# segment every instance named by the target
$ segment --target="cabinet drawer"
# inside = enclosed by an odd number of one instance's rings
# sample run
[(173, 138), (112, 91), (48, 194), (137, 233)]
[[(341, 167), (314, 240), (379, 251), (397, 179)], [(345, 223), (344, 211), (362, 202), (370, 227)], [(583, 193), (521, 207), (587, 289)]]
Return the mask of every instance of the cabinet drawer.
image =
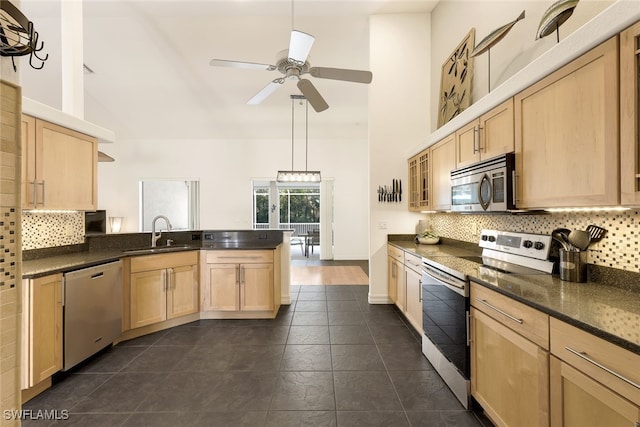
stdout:
[(545, 349), (549, 350), (549, 316), (524, 304), (518, 302), (508, 297), (472, 282), (470, 291), (471, 299), (471, 305)]
[(405, 253), (405, 261), (404, 259), (405, 266), (409, 268), (419, 274), (421, 274), (422, 260), (422, 258), (413, 254), (409, 253)]
[(209, 263), (273, 263), (274, 256), (272, 250), (215, 250), (206, 252), (206, 262)]
[(399, 261), (404, 264), (405, 256), (405, 252), (401, 249), (395, 246), (388, 244), (387, 246), (388, 256), (393, 258)]
[(198, 265), (198, 251), (187, 251), (185, 252), (178, 252), (170, 253), (139, 256), (131, 258), (131, 273), (146, 271), (189, 265)]
[(634, 353), (559, 320), (552, 318), (550, 322), (551, 336), (551, 352), (559, 358), (611, 389), (635, 404), (640, 406), (640, 355)]

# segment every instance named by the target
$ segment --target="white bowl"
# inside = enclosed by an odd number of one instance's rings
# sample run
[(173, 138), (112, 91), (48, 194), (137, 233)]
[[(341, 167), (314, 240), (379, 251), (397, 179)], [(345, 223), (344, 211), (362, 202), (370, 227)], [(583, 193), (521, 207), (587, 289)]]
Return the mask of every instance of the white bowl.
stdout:
[(438, 243), (440, 239), (439, 237), (418, 237), (418, 240), (420, 244), (432, 245)]

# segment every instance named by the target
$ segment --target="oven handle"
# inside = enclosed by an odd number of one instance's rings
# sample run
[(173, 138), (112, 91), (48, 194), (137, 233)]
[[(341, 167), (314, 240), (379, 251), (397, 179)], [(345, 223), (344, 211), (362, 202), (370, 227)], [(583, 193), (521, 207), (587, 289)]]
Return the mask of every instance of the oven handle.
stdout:
[(429, 267), (423, 264), (422, 268), (422, 272), (427, 276), (456, 293), (465, 297), (467, 296), (466, 291), (466, 287), (464, 282), (458, 283), (452, 279), (447, 278), (444, 274), (435, 271)]

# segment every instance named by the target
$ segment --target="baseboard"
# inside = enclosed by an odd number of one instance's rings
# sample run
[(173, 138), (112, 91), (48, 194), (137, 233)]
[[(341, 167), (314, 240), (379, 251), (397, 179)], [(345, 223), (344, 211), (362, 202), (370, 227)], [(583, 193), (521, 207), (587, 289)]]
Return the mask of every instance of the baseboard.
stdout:
[(390, 304), (394, 303), (392, 301), (387, 294), (377, 294), (377, 295), (369, 293), (368, 296), (368, 302), (371, 304)]

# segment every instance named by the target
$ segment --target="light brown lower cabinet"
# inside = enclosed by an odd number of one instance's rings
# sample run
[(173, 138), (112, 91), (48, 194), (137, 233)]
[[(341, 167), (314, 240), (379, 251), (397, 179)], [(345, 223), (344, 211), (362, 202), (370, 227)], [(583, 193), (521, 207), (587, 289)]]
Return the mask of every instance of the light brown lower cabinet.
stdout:
[(201, 310), (217, 317), (231, 317), (235, 314), (246, 315), (254, 314), (260, 317), (274, 317), (280, 305), (280, 286), (274, 286), (279, 277), (279, 249), (275, 250), (217, 250), (207, 251), (204, 255), (203, 266)]
[[(405, 252), (397, 247), (387, 243), (388, 275), (388, 298), (397, 306), (401, 298), (404, 298), (404, 273), (403, 275), (404, 267), (404, 262)], [(401, 301), (399, 307), (403, 308), (403, 304)]]
[(198, 251), (191, 251), (135, 257), (131, 259), (129, 288), (130, 320), (130, 326), (133, 329), (198, 312)]
[(551, 319), (551, 348), (552, 352), (550, 376), (551, 388), (551, 425), (569, 427), (596, 426), (619, 427), (637, 427), (640, 423), (640, 356), (556, 319)]
[(63, 334), (62, 273), (23, 281), (23, 290), (22, 361), (23, 372), (22, 381), (22, 389), (28, 389), (47, 379), (62, 369), (63, 363), (62, 344)]
[(404, 315), (417, 332), (422, 334), (423, 330), (422, 323), (421, 270), (422, 258), (409, 252), (407, 252), (393, 245), (387, 244), (388, 262), (388, 289), (389, 297), (396, 306)]
[(396, 259), (388, 255), (388, 296), (391, 302), (396, 303), (398, 299), (398, 290), (401, 285), (402, 287), (403, 271), (404, 267), (402, 263)]
[(405, 272), (405, 288), (406, 296), (405, 315), (407, 319), (414, 328), (420, 335), (423, 333), (422, 320), (422, 291), (421, 293), (422, 281), (421, 272), (405, 264), (404, 274)]
[[(471, 394), (480, 403), (486, 414), (496, 426), (549, 426), (549, 352), (543, 347), (524, 336), (530, 334), (529, 326), (534, 330), (534, 335), (540, 335), (539, 328), (546, 321), (548, 333), (548, 316), (537, 311), (529, 312), (526, 307), (499, 294), (472, 283), (471, 290)], [(529, 320), (533, 314), (534, 319)]]

